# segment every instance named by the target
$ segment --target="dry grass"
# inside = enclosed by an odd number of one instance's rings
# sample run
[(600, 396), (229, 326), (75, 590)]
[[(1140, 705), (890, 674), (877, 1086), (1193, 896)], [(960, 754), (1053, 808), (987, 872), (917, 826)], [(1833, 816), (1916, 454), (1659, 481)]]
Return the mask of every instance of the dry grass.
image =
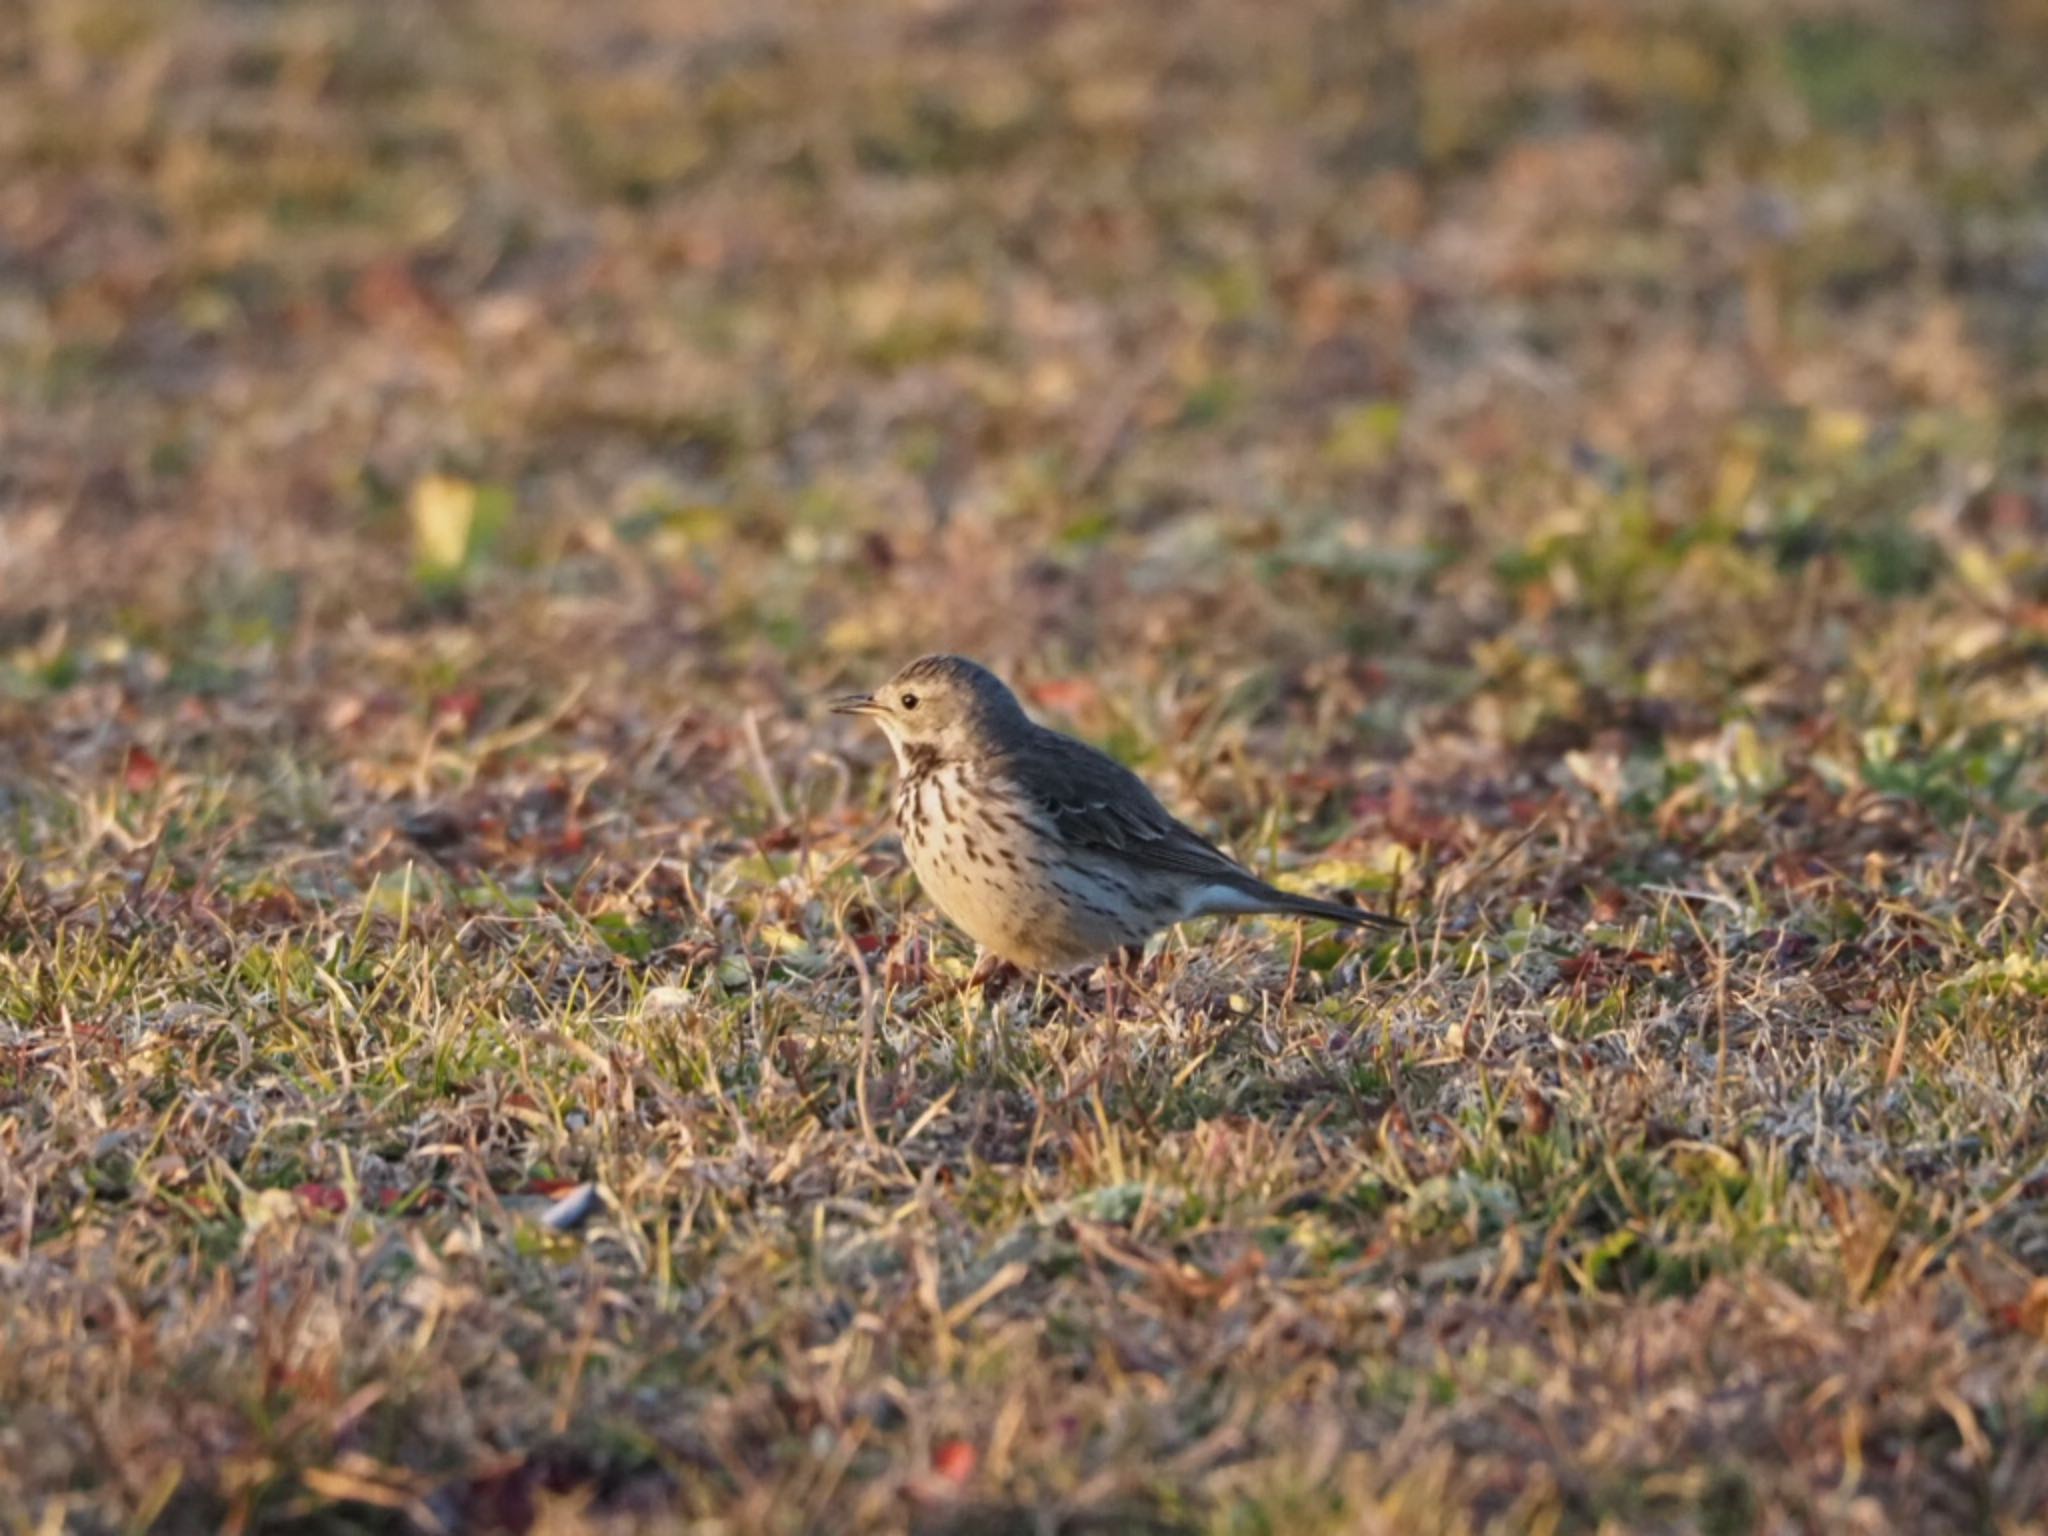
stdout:
[[(1081, 3), (26, 0), (0, 17), (0, 1531), (2039, 1531), (2048, 1501), (2048, 863), (2048, 477), (2048, 15), (2039, 4)], [(1083, 988), (983, 997), (886, 839), (880, 749), (816, 701), (935, 644), (982, 655), (1258, 863), (1402, 905), (1412, 942), (1254, 924), (1181, 933), (1114, 1035)], [(551, 1226), (549, 1203), (588, 1182), (597, 1207)]]

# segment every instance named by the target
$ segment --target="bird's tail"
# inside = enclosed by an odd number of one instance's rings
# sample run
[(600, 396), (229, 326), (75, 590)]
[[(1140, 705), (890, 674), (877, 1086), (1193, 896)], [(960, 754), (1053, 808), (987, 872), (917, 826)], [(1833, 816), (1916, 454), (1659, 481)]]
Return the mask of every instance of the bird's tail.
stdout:
[(1249, 882), (1242, 887), (1212, 888), (1203, 906), (1207, 912), (1245, 915), (1265, 913), (1319, 918), (1350, 926), (1396, 929), (1408, 926), (1400, 919), (1368, 909), (1285, 891), (1262, 882)]

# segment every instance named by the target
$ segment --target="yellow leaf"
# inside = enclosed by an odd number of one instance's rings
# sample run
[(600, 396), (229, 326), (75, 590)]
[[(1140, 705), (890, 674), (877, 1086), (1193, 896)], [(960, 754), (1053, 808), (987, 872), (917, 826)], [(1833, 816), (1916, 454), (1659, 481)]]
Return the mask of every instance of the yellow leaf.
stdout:
[(1808, 437), (1814, 447), (1824, 453), (1845, 456), (1862, 447), (1868, 438), (1870, 425), (1867, 418), (1856, 412), (1842, 409), (1818, 410), (1808, 420)]
[(434, 573), (458, 572), (466, 562), (477, 511), (477, 489), (471, 482), (433, 474), (418, 481), (413, 489), (409, 508), (416, 559), (421, 569)]

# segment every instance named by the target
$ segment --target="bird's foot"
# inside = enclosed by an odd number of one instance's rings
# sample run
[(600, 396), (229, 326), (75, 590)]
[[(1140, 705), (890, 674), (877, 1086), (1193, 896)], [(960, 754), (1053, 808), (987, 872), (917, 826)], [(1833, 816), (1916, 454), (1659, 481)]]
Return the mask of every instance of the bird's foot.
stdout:
[(967, 991), (979, 989), (992, 994), (1006, 990), (1023, 978), (1024, 973), (1020, 967), (991, 953), (984, 952), (977, 960), (966, 982)]
[(922, 984), (930, 974), (930, 950), (922, 939), (908, 938), (891, 946), (883, 966), (882, 979), (885, 985), (895, 989)]
[(1104, 1012), (1113, 1021), (1123, 1016), (1127, 1005), (1134, 1003), (1156, 976), (1156, 965), (1148, 964), (1141, 943), (1121, 947), (1105, 960), (1098, 969), (1099, 984), (1104, 996)]

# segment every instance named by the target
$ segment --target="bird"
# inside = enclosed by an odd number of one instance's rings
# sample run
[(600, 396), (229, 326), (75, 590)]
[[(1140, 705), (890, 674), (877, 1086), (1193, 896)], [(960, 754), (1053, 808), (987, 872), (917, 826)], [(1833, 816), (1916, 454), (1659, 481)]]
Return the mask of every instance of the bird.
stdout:
[(905, 665), (879, 690), (833, 699), (833, 712), (872, 719), (887, 736), (899, 771), (892, 806), (909, 863), (933, 903), (989, 955), (1029, 972), (1059, 973), (1116, 956), (1134, 956), (1154, 934), (1187, 920), (1210, 915), (1274, 914), (1327, 920), (1348, 926), (1404, 927), (1398, 919), (1377, 912), (1279, 889), (1253, 874), (1167, 811), (1139, 777), (1106, 753), (1033, 721), (1011, 689), (984, 665), (957, 655), (927, 655)]

